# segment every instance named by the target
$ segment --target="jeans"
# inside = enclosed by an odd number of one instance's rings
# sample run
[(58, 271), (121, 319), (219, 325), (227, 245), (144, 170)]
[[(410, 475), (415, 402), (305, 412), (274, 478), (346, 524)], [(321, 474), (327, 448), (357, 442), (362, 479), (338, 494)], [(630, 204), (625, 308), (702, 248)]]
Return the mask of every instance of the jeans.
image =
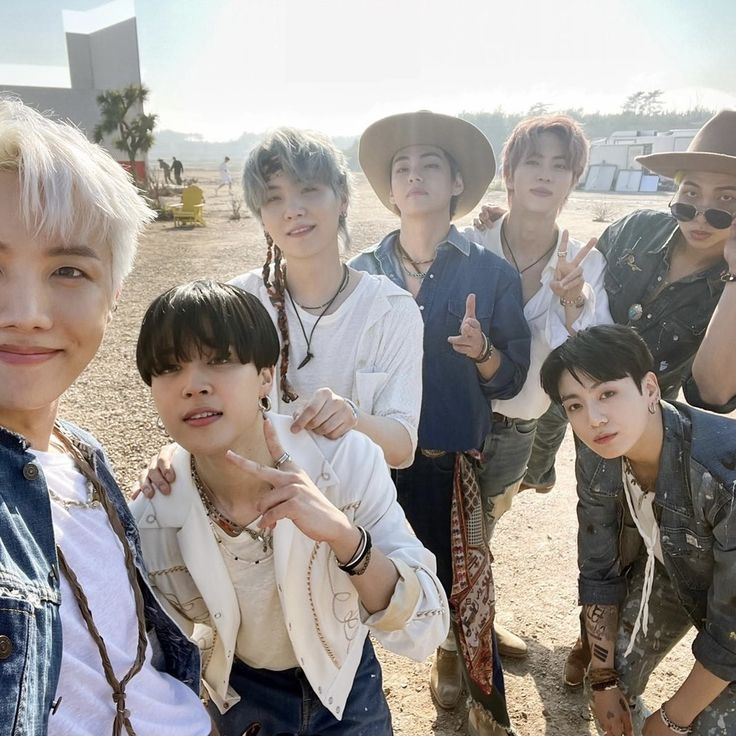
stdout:
[(251, 723), (258, 722), (261, 728), (257, 736), (393, 736), (390, 712), (382, 688), (382, 673), (369, 638), (366, 638), (362, 657), (342, 717), (339, 721), (324, 706), (312, 689), (303, 671), (299, 668), (277, 671), (252, 668), (236, 659), (230, 677), (230, 684), (241, 697), (241, 701), (223, 716), (211, 702), (208, 708), (221, 736), (241, 736)]
[(555, 463), (555, 458), (564, 438), (567, 428), (567, 418), (563, 408), (559, 404), (552, 403), (547, 411), (537, 420), (537, 424), (533, 447), (523, 482), (533, 487), (553, 486), (556, 482)]
[(479, 472), (479, 482), (485, 519), (486, 536), (489, 542), (498, 519), (509, 509), (514, 496), (518, 491), (520, 482), (524, 476), (532, 450), (537, 419), (524, 420), (514, 419), (499, 420), (495, 415), (491, 432), (487, 435), (483, 448), (484, 459)]
[[(627, 576), (627, 595), (619, 609), (619, 619), (615, 650), (615, 664), (622, 690), (638, 712), (647, 712), (640, 700), (652, 672), (674, 646), (692, 628), (692, 622), (679, 600), (664, 566), (657, 561), (651, 595), (649, 600), (648, 633), (638, 632), (632, 651), (628, 656), (624, 656), (639, 609), (643, 589), (645, 557), (641, 557), (634, 563)], [(736, 683), (732, 683), (702, 711), (692, 724), (692, 736), (722, 736), (726, 734), (736, 734)], [(651, 704), (656, 709), (659, 704)]]

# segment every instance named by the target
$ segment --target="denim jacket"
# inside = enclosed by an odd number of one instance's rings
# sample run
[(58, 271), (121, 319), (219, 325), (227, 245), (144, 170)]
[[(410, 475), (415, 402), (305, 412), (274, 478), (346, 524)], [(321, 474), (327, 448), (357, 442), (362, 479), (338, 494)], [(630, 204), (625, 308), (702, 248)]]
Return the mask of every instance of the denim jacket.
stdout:
[(693, 274), (665, 287), (655, 298), (650, 298), (666, 277), (678, 231), (678, 222), (667, 213), (641, 209), (610, 225), (601, 236), (596, 247), (605, 256), (607, 263), (605, 282), (611, 315), (616, 323), (632, 326), (646, 342), (654, 358), (654, 368), (665, 398), (675, 398), (682, 386), (687, 401), (692, 405), (721, 413), (728, 413), (736, 409), (736, 396), (724, 405), (711, 405), (704, 402), (690, 372), (693, 361), (724, 288), (720, 275), (727, 269), (726, 262), (722, 259), (705, 271)]
[[(438, 246), (437, 255), (416, 297), (424, 322), (423, 394), (418, 435), (420, 448), (452, 452), (479, 449), (491, 427), (490, 400), (512, 398), (520, 391), (525, 381), (530, 361), (530, 332), (524, 313), (519, 275), (506, 261), (467, 239), (452, 225), (445, 241)], [(473, 362), (453, 349), (446, 338), (459, 334), (465, 312), (466, 298), (471, 292), (476, 294), (476, 315), (482, 329), (500, 354), (501, 364), (494, 376), (488, 381), (483, 380)], [(377, 245), (353, 258), (349, 263), (355, 269), (386, 276), (401, 287), (406, 288), (395, 247), (398, 230), (387, 236)]]
[[(693, 647), (694, 656), (712, 673), (727, 681), (736, 681), (736, 507), (736, 421), (695, 409), (684, 404), (662, 401), (664, 439), (654, 501), (655, 516), (658, 522), (664, 565), (679, 599), (698, 631)], [(621, 458), (605, 460), (579, 442), (577, 457), (579, 604), (619, 605), (626, 594), (625, 570), (641, 550), (641, 540), (633, 525), (624, 496)]]
[[(52, 715), (62, 656), (62, 630), (59, 612), (60, 602), (59, 571), (49, 497), (43, 473), (26, 439), (0, 426), (0, 736), (38, 736), (47, 732), (48, 720)], [(137, 529), (100, 446), (90, 435), (65, 422), (64, 427), (93, 467), (121, 519), (139, 571), (139, 581), (143, 594), (149, 639), (152, 646), (154, 667), (177, 678), (199, 693), (199, 657), (196, 648), (162, 609), (148, 586), (141, 556)]]

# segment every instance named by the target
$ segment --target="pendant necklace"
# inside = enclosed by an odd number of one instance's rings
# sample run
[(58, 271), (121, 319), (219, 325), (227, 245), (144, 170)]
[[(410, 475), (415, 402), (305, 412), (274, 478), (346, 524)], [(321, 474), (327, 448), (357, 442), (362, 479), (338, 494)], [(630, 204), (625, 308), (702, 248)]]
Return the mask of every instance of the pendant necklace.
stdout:
[(518, 264), (505, 232), (505, 222), (501, 227), (501, 232), (500, 232), (502, 243), (512, 258), (513, 264), (520, 276), (546, 258), (557, 245), (558, 238), (556, 232), (553, 241), (549, 248), (530, 264), (521, 269)]
[[(288, 296), (294, 309), (300, 328), (305, 340), (307, 350), (305, 358), (298, 364), (297, 370), (304, 368), (314, 356), (311, 350), (311, 342), (317, 326), (340, 294), (347, 286), (350, 277), (350, 273), (347, 265), (343, 264), (343, 277), (339, 287), (333, 296), (322, 306), (323, 308), (312, 327), (308, 336), (295, 302), (291, 293), (285, 279), (285, 289)], [(308, 306), (304, 309), (311, 309)], [(321, 308), (316, 306), (314, 309)]]
[(238, 536), (244, 532), (255, 541), (261, 543), (264, 554), (273, 546), (272, 530), (257, 532), (251, 529), (247, 525), (242, 525), (233, 521), (223, 514), (215, 505), (212, 492), (199, 475), (196, 466), (195, 457), (190, 455), (190, 470), (192, 479), (204, 506), (207, 517), (229, 535), (233, 537)]

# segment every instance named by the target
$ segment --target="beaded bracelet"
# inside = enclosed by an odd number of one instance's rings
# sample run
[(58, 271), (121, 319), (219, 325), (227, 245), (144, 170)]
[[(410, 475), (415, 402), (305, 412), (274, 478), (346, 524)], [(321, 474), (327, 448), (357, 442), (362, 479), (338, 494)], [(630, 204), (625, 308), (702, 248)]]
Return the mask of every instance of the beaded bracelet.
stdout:
[(584, 294), (580, 294), (577, 298), (573, 299), (566, 298), (564, 297), (560, 297), (560, 304), (564, 307), (571, 307), (580, 308), (585, 304), (586, 298)]
[(482, 350), (479, 356), (472, 359), (474, 363), (479, 364), (483, 363), (490, 359), (495, 349), (488, 336), (482, 332), (484, 340), (484, 345)]
[(665, 704), (663, 703), (660, 707), (660, 716), (662, 721), (667, 728), (674, 733), (686, 736), (692, 733), (692, 726), (682, 726), (671, 720), (665, 710)]
[(372, 546), (372, 540), (369, 532), (361, 526), (356, 526), (361, 535), (361, 539), (355, 552), (349, 561), (344, 564), (338, 564), (339, 569), (351, 576), (362, 575), (367, 569), (370, 558), (370, 554)]

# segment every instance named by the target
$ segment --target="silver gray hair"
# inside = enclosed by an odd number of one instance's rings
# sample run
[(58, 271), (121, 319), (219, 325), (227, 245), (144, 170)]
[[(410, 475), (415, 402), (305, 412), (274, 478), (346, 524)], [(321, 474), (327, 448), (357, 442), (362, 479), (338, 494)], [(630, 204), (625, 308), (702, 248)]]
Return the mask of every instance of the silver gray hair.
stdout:
[(103, 244), (110, 249), (112, 266), (111, 278), (113, 291), (117, 291), (132, 268), (139, 236), (145, 226), (156, 216), (142, 199), (128, 174), (103, 148), (92, 143), (75, 126), (53, 120), (37, 112), (16, 98), (0, 96), (0, 171), (17, 172), (20, 186), (20, 215), (29, 232), (59, 239), (66, 244), (75, 239), (88, 243), (92, 241)]
[[(327, 137), (319, 133), (283, 127), (268, 133), (264, 139), (250, 151), (245, 163), (243, 175), (244, 198), (251, 212), (260, 219), (260, 211), (267, 199), (269, 178), (280, 171), (294, 181), (314, 181), (330, 187), (336, 195), (344, 201), (346, 210), (349, 205), (351, 196), (351, 174), (345, 156)], [(345, 218), (340, 218), (338, 230), (346, 247), (349, 243), (349, 235)]]

